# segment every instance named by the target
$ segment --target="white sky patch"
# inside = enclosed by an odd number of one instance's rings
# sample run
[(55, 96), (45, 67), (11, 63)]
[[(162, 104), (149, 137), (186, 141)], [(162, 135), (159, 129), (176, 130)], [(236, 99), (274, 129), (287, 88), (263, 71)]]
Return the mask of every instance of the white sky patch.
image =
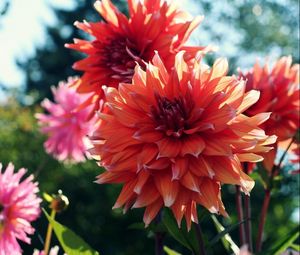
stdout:
[(15, 63), (16, 59), (23, 59), (33, 54), (36, 46), (45, 43), (46, 33), (45, 28), (45, 24), (51, 25), (55, 24), (55, 18), (49, 6), (58, 6), (66, 9), (71, 7), (75, 3), (71, 0), (16, 0), (10, 1), (10, 5), (8, 11), (5, 15), (0, 17), (0, 47), (1, 51), (0, 62), (0, 83), (1, 83), (7, 86), (20, 87), (24, 80), (24, 76), (22, 72)]

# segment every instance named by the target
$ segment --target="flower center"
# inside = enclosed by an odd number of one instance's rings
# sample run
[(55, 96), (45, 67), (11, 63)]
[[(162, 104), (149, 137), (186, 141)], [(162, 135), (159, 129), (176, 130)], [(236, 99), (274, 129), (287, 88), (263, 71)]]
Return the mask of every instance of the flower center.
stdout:
[(110, 68), (113, 72), (112, 78), (121, 80), (124, 82), (131, 82), (132, 77), (134, 73), (134, 68), (137, 62), (142, 64), (142, 60), (140, 57), (140, 53), (136, 50), (135, 45), (128, 40), (120, 39), (115, 39), (105, 46), (102, 49), (100, 53), (103, 59), (103, 64)]
[(155, 93), (155, 95), (157, 102), (157, 107), (153, 107), (151, 110), (152, 118), (156, 121), (157, 125), (156, 130), (160, 130), (165, 132), (167, 136), (180, 137), (185, 133), (182, 132), (186, 129), (189, 129), (187, 122), (192, 108), (192, 102), (187, 102), (185, 98), (181, 97), (171, 100), (165, 97), (162, 97)]

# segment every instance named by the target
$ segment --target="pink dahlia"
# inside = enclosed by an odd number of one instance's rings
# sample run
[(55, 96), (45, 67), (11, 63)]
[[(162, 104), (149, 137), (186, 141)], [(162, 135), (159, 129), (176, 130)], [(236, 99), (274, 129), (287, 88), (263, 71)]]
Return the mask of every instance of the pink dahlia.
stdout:
[(88, 97), (78, 94), (72, 86), (72, 84), (77, 80), (69, 77), (68, 82), (60, 82), (57, 88), (52, 88), (55, 102), (51, 102), (46, 98), (42, 103), (42, 105), (50, 114), (36, 114), (36, 118), (37, 118), (41, 127), (41, 132), (47, 135), (49, 139), (43, 144), (47, 152), (59, 160), (69, 160), (75, 162), (84, 161), (88, 144), (88, 140), (87, 135), (91, 133), (94, 124), (93, 120), (87, 120), (92, 109), (91, 106), (78, 108), (86, 99)]
[[(58, 255), (59, 249), (59, 247), (58, 246), (54, 246), (54, 247), (50, 249), (49, 254), (50, 255)], [(34, 255), (44, 255), (44, 251), (41, 251), (35, 250), (33, 254)]]
[(0, 162), (0, 255), (9, 255), (7, 254), (19, 255), (22, 251), (16, 239), (18, 239), (27, 243), (30, 243), (30, 238), (26, 235), (30, 235), (34, 233), (34, 228), (29, 224), (33, 221), (37, 219), (40, 213), (40, 207), (41, 199), (37, 197), (36, 193), (39, 191), (37, 182), (33, 182), (33, 174), (21, 182), (21, 179), (27, 171), (23, 168), (16, 173), (14, 173), (14, 166), (10, 163), (4, 172), (2, 174), (2, 165)]

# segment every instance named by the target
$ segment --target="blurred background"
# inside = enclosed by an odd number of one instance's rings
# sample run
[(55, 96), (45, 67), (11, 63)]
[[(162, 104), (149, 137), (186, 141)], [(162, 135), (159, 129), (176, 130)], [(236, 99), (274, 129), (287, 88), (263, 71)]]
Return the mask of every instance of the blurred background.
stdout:
[[(45, 138), (38, 131), (34, 114), (41, 111), (39, 104), (44, 97), (51, 98), (50, 87), (72, 75), (80, 75), (71, 68), (73, 63), (82, 57), (77, 52), (64, 48), (64, 44), (76, 38), (86, 37), (73, 26), (74, 21), (79, 20), (97, 21), (101, 19), (93, 7), (94, 0), (0, 0), (0, 161), (6, 166), (8, 162), (13, 162), (17, 168), (24, 167), (36, 175), (42, 192), (55, 193), (61, 188), (70, 200), (69, 209), (58, 216), (58, 220), (71, 228), (102, 254), (119, 255), (154, 254), (153, 233), (149, 230), (134, 228), (132, 224), (141, 222), (143, 211), (135, 209), (124, 215), (118, 210), (111, 210), (120, 188), (116, 186), (94, 184), (95, 176), (102, 172), (93, 160), (77, 165), (67, 165), (58, 162), (44, 152), (43, 145)], [(277, 0), (257, 1), (235, 0), (229, 1), (183, 0), (178, 2), (181, 7), (195, 15), (205, 15), (205, 19), (188, 43), (202, 45), (213, 44), (219, 47), (219, 51), (205, 58), (209, 64), (217, 57), (227, 57), (230, 65), (230, 72), (234, 73), (238, 67), (245, 69), (250, 68), (258, 58), (263, 63), (267, 57), (270, 62), (283, 55), (293, 55), (293, 62), (299, 62), (299, 0)], [(274, 242), (279, 236), (283, 236), (299, 223), (299, 212), (294, 210), (299, 207), (299, 178), (288, 174), (287, 168), (286, 177), (279, 185), (271, 202), (270, 215), (266, 226), (268, 235), (266, 242)], [(226, 225), (237, 222), (235, 216), (234, 187), (224, 186), (224, 199), (227, 210), (232, 217), (226, 220), (219, 218)], [(33, 237), (33, 246), (42, 250), (46, 227), (46, 220), (42, 217), (36, 223), (38, 234)], [(253, 215), (259, 215), (263, 189), (258, 183), (251, 194)], [(204, 222), (204, 230), (211, 239), (216, 233), (211, 221), (208, 217)], [(166, 244), (184, 254), (190, 254), (172, 240), (167, 238)], [(126, 0), (114, 1), (123, 13), (127, 13)], [(226, 254), (221, 245), (216, 245), (213, 249), (213, 254)], [(32, 247), (24, 245), (24, 254), (32, 254)], [(256, 235), (258, 218), (254, 218), (254, 235)], [(236, 241), (238, 232), (236, 228), (232, 233)]]

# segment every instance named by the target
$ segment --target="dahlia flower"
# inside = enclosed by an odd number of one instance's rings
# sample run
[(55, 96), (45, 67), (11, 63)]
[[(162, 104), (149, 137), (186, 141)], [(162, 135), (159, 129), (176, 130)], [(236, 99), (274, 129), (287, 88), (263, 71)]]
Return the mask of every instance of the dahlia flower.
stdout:
[(120, 183), (124, 184), (121, 192), (114, 206), (116, 208), (124, 206), (125, 212), (128, 208), (146, 207), (144, 221), (147, 226), (163, 206), (170, 207), (179, 225), (184, 215), (189, 229), (192, 221), (197, 222), (196, 204), (200, 204), (213, 213), (226, 214), (221, 198), (221, 183), (240, 185), (243, 191), (248, 195), (254, 185), (254, 181), (242, 171), (241, 162), (256, 162), (263, 159), (256, 153), (268, 151), (272, 149), (267, 144), (274, 143), (275, 137), (269, 137), (257, 126), (269, 118), (270, 113), (261, 113), (251, 117), (246, 116), (242, 113), (259, 99), (259, 91), (250, 91), (244, 94), (245, 82), (234, 77), (226, 76), (227, 70), (227, 61), (223, 59), (218, 59), (211, 69), (201, 64), (199, 59), (195, 59), (192, 65), (188, 65), (184, 58), (184, 52), (179, 52), (176, 56), (174, 68), (169, 73), (158, 54), (154, 56), (152, 63), (147, 64), (145, 72), (137, 65), (131, 84), (124, 83), (119, 85), (119, 89), (104, 87), (106, 99), (105, 111), (99, 113), (100, 123), (97, 129), (91, 137), (93, 147), (90, 152), (107, 171), (97, 177), (97, 183)]
[(88, 121), (88, 117), (92, 109), (90, 106), (86, 107), (81, 107), (78, 111), (78, 107), (86, 100), (87, 96), (78, 94), (75, 89), (71, 85), (77, 80), (69, 77), (68, 83), (60, 82), (57, 88), (52, 87), (55, 103), (51, 102), (46, 98), (42, 103), (42, 105), (50, 114), (43, 114), (39, 113), (35, 115), (41, 127), (41, 132), (47, 135), (48, 139), (44, 144), (45, 150), (59, 160), (69, 160), (75, 162), (84, 161), (87, 147), (88, 145), (88, 140), (87, 135), (90, 134), (95, 123), (92, 119)]
[[(262, 67), (257, 63), (255, 64), (253, 69), (248, 72), (239, 74), (242, 78), (247, 79), (246, 91), (255, 90), (260, 91), (261, 95), (257, 103), (251, 106), (245, 113), (246, 115), (250, 117), (262, 112), (271, 112), (270, 119), (260, 126), (265, 130), (267, 135), (276, 135), (278, 138), (278, 142), (286, 140), (294, 136), (299, 126), (299, 113), (300, 109), (299, 96), (299, 64), (292, 65), (292, 57), (283, 57), (275, 63), (274, 67), (270, 70), (267, 64)], [(273, 166), (277, 151), (276, 149), (264, 155), (265, 159), (264, 164), (267, 170), (270, 170)]]
[(93, 98), (91, 97), (89, 101), (99, 99), (103, 97), (102, 85), (117, 87), (120, 82), (131, 82), (135, 66), (137, 61), (141, 65), (151, 60), (154, 55), (154, 50), (158, 51), (166, 66), (170, 68), (173, 64), (175, 55), (181, 48), (193, 55), (197, 50), (201, 49), (205, 52), (212, 49), (209, 47), (188, 47), (184, 45), (191, 33), (200, 23), (203, 17), (197, 17), (193, 19), (189, 14), (183, 11), (179, 10), (175, 4), (164, 0), (128, 0), (129, 14), (128, 18), (123, 14), (112, 4), (110, 0), (95, 1), (94, 6), (104, 20), (95, 23), (84, 21), (83, 23), (79, 22), (75, 22), (75, 26), (94, 37), (93, 41), (74, 39), (74, 44), (66, 44), (66, 48), (71, 48), (89, 55), (84, 59), (77, 62), (73, 65), (74, 69), (84, 72), (83, 76), (77, 81), (78, 92), (82, 93), (93, 92)]
[(36, 193), (39, 192), (38, 184), (33, 182), (33, 174), (21, 182), (21, 179), (27, 171), (23, 168), (18, 171), (19, 172), (14, 173), (14, 166), (10, 163), (2, 173), (2, 165), (0, 162), (0, 255), (5, 255), (10, 254), (17, 255), (21, 255), (22, 251), (17, 241), (17, 239), (29, 244), (31, 239), (27, 236), (34, 233), (34, 228), (29, 224), (33, 221), (37, 219), (40, 214), (40, 207), (41, 199), (37, 197)]

